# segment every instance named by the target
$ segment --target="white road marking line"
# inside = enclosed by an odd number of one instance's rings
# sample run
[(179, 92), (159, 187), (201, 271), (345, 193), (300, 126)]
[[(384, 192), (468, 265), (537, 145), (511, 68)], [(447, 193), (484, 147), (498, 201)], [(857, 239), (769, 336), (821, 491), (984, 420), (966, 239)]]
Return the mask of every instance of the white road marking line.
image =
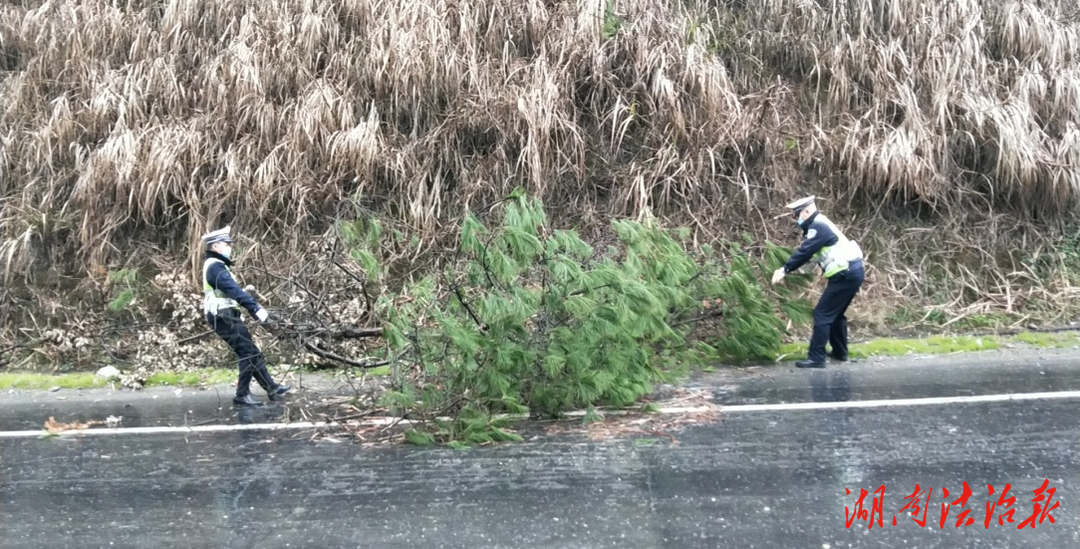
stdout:
[[(1080, 399), (1080, 391), (1048, 392), (982, 395), (968, 396), (826, 402), (808, 402), (775, 404), (719, 405), (660, 408), (658, 414), (684, 414), (717, 411), (723, 413), (770, 412), (862, 408), (874, 408), (1014, 401), (1063, 399)], [(245, 431), (270, 431), (335, 428), (341, 425), (352, 427), (390, 425), (394, 423), (408, 425), (414, 422), (389, 417), (339, 423), (326, 421), (316, 422), (264, 423), (187, 426), (175, 426), (98, 428), (58, 432), (58, 436), (159, 434), (188, 434)], [(0, 439), (11, 438), (32, 438), (48, 436), (48, 431), (43, 430), (0, 431)], [(635, 412), (621, 410), (613, 411), (600, 411), (604, 415), (623, 415)], [(584, 416), (585, 411), (575, 411), (565, 414), (570, 417)], [(503, 416), (524, 419), (528, 416), (519, 414)]]
[(776, 404), (722, 406), (721, 410), (726, 413), (769, 411), (813, 410), (822, 409), (867, 408), (974, 403), (1031, 400), (1042, 400), (1080, 398), (1080, 391), (1062, 391), (1060, 392), (1046, 392), (984, 395), (945, 397), (934, 397), (903, 399), (890, 399), (851, 401), (827, 402), (811, 402)]

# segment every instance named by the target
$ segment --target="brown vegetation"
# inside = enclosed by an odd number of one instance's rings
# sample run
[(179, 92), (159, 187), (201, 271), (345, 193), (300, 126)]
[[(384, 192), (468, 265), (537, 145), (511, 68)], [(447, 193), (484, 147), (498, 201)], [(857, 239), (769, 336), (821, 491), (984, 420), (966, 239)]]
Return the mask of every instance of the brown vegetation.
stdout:
[(989, 311), (1027, 313), (1039, 303), (1062, 316), (1075, 289), (1061, 248), (1080, 199), (1080, 10), (1072, 0), (1021, 1), (983, 0), (486, 0), (20, 0), (0, 5), (0, 262), (5, 268), (4, 325), (69, 328), (101, 308), (109, 289), (104, 274), (126, 267), (187, 274), (194, 296), (201, 233), (229, 222), (247, 237), (248, 257), (274, 257), (277, 266), (302, 261), (339, 216), (379, 215), (430, 247), (465, 208), (481, 206), (519, 186), (542, 197), (556, 223), (591, 228), (610, 216), (652, 215), (692, 227), (700, 243), (742, 234), (794, 244), (789, 219), (774, 220), (784, 202), (809, 193), (870, 252), (871, 297), (938, 306), (951, 317)]

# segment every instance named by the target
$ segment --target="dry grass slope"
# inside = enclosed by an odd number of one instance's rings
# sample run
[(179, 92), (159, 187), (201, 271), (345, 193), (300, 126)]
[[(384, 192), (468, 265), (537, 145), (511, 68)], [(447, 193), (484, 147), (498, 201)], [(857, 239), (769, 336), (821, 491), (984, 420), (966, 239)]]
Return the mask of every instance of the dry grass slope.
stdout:
[(294, 248), (323, 231), (342, 203), (358, 198), (364, 206), (430, 236), (466, 207), (476, 207), (520, 185), (537, 194), (563, 219), (596, 220), (609, 215), (656, 215), (692, 225), (702, 242), (737, 231), (771, 239), (779, 204), (813, 191), (874, 253), (878, 291), (901, 297), (922, 296), (931, 270), (944, 264), (948, 302), (981, 306), (997, 297), (1011, 309), (1024, 294), (1066, 291), (1067, 281), (1038, 280), (1009, 249), (1038, 255), (1077, 213), (1080, 190), (1080, 11), (1072, 0), (1021, 1), (977, 0), (490, 0), (21, 0), (0, 5), (0, 258), (9, 279), (48, 268), (72, 275), (122, 265), (136, 248), (184, 257), (193, 271), (198, 235), (227, 221), (274, 246)]

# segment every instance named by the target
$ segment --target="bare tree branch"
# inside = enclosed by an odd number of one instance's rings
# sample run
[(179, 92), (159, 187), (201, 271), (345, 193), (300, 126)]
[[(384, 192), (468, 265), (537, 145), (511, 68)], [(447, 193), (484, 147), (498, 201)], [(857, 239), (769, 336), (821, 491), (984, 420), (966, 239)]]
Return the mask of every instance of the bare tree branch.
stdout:
[(214, 333), (214, 330), (209, 330), (177, 341), (177, 345), (183, 345), (203, 338)]
[(390, 361), (380, 360), (372, 362), (361, 362), (329, 352), (308, 341), (301, 341), (302, 346), (314, 354), (326, 359), (336, 361), (351, 366), (363, 369), (369, 369), (389, 365)]

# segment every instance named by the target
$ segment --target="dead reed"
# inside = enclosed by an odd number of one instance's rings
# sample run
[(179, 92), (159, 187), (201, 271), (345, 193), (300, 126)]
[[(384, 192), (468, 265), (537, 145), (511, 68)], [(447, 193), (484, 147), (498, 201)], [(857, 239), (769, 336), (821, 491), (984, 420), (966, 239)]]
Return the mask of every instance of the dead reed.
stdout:
[[(1064, 291), (1070, 284), (1026, 275), (1003, 232), (1026, 226), (1025, 253), (1048, 249), (1076, 215), (1080, 179), (1080, 13), (1071, 0), (727, 0), (721, 1), (557, 0), (26, 0), (0, 5), (0, 255), (8, 279), (47, 268), (70, 274), (125, 265), (136, 248), (187, 257), (194, 273), (198, 234), (227, 222), (274, 246), (293, 247), (324, 231), (342, 203), (352, 199), (432, 240), (461, 210), (487, 203), (520, 185), (540, 195), (562, 221), (653, 214), (693, 226), (702, 241), (745, 233), (773, 239), (780, 205), (798, 195), (814, 193), (869, 246), (877, 262), (876, 288), (895, 295), (918, 295), (918, 281), (941, 275), (950, 281), (945, 302), (1014, 304), (1016, 292)], [(930, 259), (942, 260), (946, 273), (931, 273)], [(905, 223), (914, 233), (888, 234)]]

